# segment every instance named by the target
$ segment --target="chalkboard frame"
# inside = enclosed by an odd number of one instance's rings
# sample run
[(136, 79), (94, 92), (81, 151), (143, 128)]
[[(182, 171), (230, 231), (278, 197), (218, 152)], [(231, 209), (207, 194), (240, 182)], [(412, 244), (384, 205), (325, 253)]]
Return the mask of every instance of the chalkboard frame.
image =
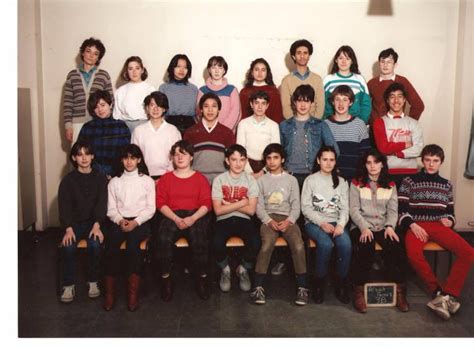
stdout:
[[(366, 283), (364, 286), (364, 297), (367, 307), (392, 307), (396, 306), (396, 283)], [(381, 304), (377, 303), (369, 303), (368, 298), (368, 288), (371, 287), (392, 287), (393, 294), (392, 301), (393, 302)]]

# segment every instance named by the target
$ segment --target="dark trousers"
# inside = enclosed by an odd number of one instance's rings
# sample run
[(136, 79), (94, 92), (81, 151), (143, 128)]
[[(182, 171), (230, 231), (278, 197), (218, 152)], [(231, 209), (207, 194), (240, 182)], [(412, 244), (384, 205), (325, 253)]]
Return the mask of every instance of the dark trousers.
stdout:
[(243, 240), (245, 245), (244, 247), (242, 265), (247, 269), (252, 269), (255, 264), (257, 254), (260, 247), (260, 238), (252, 221), (249, 219), (233, 216), (223, 220), (216, 221), (214, 235), (214, 249), (216, 261), (220, 268), (224, 268), (228, 265), (228, 261), (226, 244), (227, 240), (233, 236), (238, 236)]
[(105, 275), (112, 276), (117, 276), (120, 271), (120, 247), (123, 241), (126, 241), (126, 247), (125, 252), (127, 264), (127, 276), (133, 273), (141, 274), (143, 269), (143, 259), (141, 255), (140, 244), (143, 240), (150, 236), (150, 222), (148, 221), (138, 226), (131, 232), (123, 232), (118, 224), (112, 223), (106, 234), (105, 243), (104, 266)]
[[(198, 220), (190, 227), (184, 230), (180, 230), (174, 222), (166, 217), (162, 215), (158, 233), (156, 237), (155, 258), (159, 262), (161, 270), (161, 275), (171, 273), (174, 246), (175, 242), (182, 237), (186, 238), (192, 252), (192, 261), (199, 275), (207, 274), (208, 252), (208, 238), (207, 238), (209, 222), (209, 214), (207, 214)], [(179, 210), (174, 212), (177, 215), (182, 218), (193, 215), (196, 210)]]
[(373, 232), (374, 238), (371, 242), (361, 243), (359, 240), (361, 233), (359, 229), (354, 229), (350, 232), (353, 245), (354, 255), (354, 259), (352, 273), (352, 278), (355, 285), (362, 285), (368, 281), (370, 269), (374, 260), (375, 252), (375, 242), (379, 243), (383, 249), (381, 252), (384, 263), (386, 280), (401, 283), (405, 281), (406, 263), (403, 247), (403, 241), (400, 236), (400, 242), (392, 241), (390, 238), (384, 239), (384, 230)]
[[(75, 285), (75, 268), (77, 244), (80, 240), (85, 239), (87, 240), (87, 281), (92, 282), (96, 282), (98, 278), (98, 273), (100, 253), (100, 244), (98, 240), (87, 238), (93, 226), (93, 222), (82, 222), (73, 224), (72, 227), (77, 241), (71, 245), (62, 247), (61, 249), (64, 265), (62, 277), (63, 279), (63, 286)], [(102, 230), (103, 234), (105, 232), (103, 228)]]

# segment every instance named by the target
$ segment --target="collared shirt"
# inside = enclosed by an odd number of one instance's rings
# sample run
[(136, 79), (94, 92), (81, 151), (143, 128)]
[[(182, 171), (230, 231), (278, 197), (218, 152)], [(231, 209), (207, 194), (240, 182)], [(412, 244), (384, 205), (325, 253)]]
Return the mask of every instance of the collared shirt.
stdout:
[(93, 73), (97, 70), (97, 66), (93, 66), (88, 72), (84, 70), (84, 64), (82, 63), (79, 68), (80, 71), (82, 76), (83, 76), (86, 86), (88, 86), (91, 80)]
[(395, 81), (396, 75), (397, 74), (393, 74), (390, 78), (384, 78), (381, 76), (379, 76), (379, 82), (386, 80), (390, 80)]
[(308, 67), (306, 71), (302, 76), (298, 71), (298, 70), (293, 71), (293, 75), (297, 77), (297, 78), (301, 80), (305, 80), (309, 77), (310, 73), (310, 71)]
[(399, 115), (394, 115), (389, 111), (388, 113), (387, 111), (387, 116), (392, 119), (397, 118), (404, 118), (405, 116), (404, 112), (403, 112)]
[(202, 122), (203, 125), (205, 130), (209, 133), (210, 133), (214, 130), (218, 123), (217, 118), (214, 124), (211, 128), (209, 128), (206, 122), (203, 117)]

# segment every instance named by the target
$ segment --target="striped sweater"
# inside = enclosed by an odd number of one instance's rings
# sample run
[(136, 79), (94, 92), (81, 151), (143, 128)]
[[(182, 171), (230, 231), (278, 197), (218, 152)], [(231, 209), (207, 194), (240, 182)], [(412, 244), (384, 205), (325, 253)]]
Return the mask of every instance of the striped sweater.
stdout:
[(109, 92), (113, 99), (113, 92), (110, 75), (104, 70), (98, 69), (93, 72), (90, 83), (87, 86), (83, 77), (78, 67), (77, 69), (70, 71), (67, 76), (64, 89), (63, 104), (63, 117), (65, 128), (72, 128), (73, 119), (81, 119), (80, 122), (86, 122), (92, 119), (87, 110), (87, 102), (89, 95), (98, 90), (105, 90)]
[(433, 174), (428, 174), (424, 170), (414, 175), (405, 178), (400, 185), (398, 198), (399, 202), (399, 224), (403, 231), (407, 230), (412, 222), (436, 222), (443, 218), (447, 218), (455, 222), (453, 191), (453, 186), (450, 181), (441, 177), (439, 173)]
[(193, 169), (194, 169), (202, 173), (208, 180), (211, 185), (216, 176), (226, 171), (224, 164), (224, 153), (226, 148), (235, 143), (235, 137), (232, 131), (225, 126), (219, 123), (209, 132), (205, 128), (202, 121), (198, 123), (185, 131), (183, 139), (189, 141), (194, 147)]
[(333, 90), (337, 87), (342, 85), (346, 85), (350, 87), (354, 93), (355, 99), (349, 110), (349, 114), (353, 116), (361, 119), (367, 124), (371, 113), (371, 100), (366, 82), (362, 75), (352, 73), (348, 76), (344, 76), (338, 73), (332, 74), (325, 77), (323, 83), (324, 83), (325, 99), (326, 101), (325, 106), (324, 117), (328, 117), (334, 114), (334, 110), (333, 105), (329, 102), (329, 98)]
[(331, 131), (338, 145), (340, 152), (339, 156), (337, 158), (337, 165), (342, 177), (344, 177), (349, 183), (355, 175), (359, 157), (369, 149), (370, 149), (370, 143), (367, 128), (363, 121), (359, 118), (351, 117), (349, 120), (340, 122), (331, 117), (331, 118), (325, 120)]

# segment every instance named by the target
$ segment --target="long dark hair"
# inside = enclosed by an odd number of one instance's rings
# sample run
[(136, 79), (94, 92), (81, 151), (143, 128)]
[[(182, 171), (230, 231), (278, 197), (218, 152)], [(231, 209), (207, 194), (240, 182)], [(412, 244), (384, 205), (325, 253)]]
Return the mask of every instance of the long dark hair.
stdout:
[(357, 59), (354, 51), (351, 47), (347, 45), (342, 45), (337, 51), (333, 58), (332, 62), (333, 64), (330, 73), (331, 74), (337, 73), (339, 70), (339, 68), (337, 64), (337, 59), (340, 54), (343, 53), (351, 59), (350, 71), (353, 73), (360, 74), (360, 71), (359, 71)]
[(119, 161), (117, 165), (118, 168), (116, 177), (120, 177), (122, 175), (125, 169), (123, 165), (122, 160), (130, 156), (135, 158), (140, 159), (140, 161), (137, 166), (139, 175), (149, 175), (149, 171), (145, 162), (143, 154), (140, 148), (135, 144), (130, 144), (123, 146), (118, 157)]
[(321, 147), (316, 156), (313, 167), (313, 173), (320, 171), (320, 166), (317, 160), (321, 158), (323, 153), (326, 152), (331, 152), (335, 155), (336, 164), (334, 168), (331, 173), (333, 184), (333, 189), (337, 188), (339, 184), (339, 180), (337, 164), (337, 154), (335, 148), (332, 146), (327, 146), (325, 145)]
[(359, 186), (362, 187), (370, 181), (368, 172), (366, 167), (366, 163), (369, 156), (373, 156), (378, 164), (380, 161), (382, 164), (382, 168), (378, 178), (377, 183), (380, 187), (385, 188), (391, 188), (390, 184), (391, 178), (388, 172), (387, 157), (379, 152), (376, 148), (371, 148), (365, 152), (361, 157), (360, 155), (359, 162), (357, 168), (355, 177), (359, 183)]
[(252, 87), (254, 82), (254, 78), (252, 74), (254, 68), (258, 63), (264, 64), (267, 70), (267, 74), (265, 79), (265, 83), (270, 86), (275, 86), (275, 83), (274, 83), (272, 74), (271, 69), (268, 62), (263, 58), (258, 58), (251, 62), (251, 64), (249, 69), (248, 72), (247, 70), (245, 87)]

